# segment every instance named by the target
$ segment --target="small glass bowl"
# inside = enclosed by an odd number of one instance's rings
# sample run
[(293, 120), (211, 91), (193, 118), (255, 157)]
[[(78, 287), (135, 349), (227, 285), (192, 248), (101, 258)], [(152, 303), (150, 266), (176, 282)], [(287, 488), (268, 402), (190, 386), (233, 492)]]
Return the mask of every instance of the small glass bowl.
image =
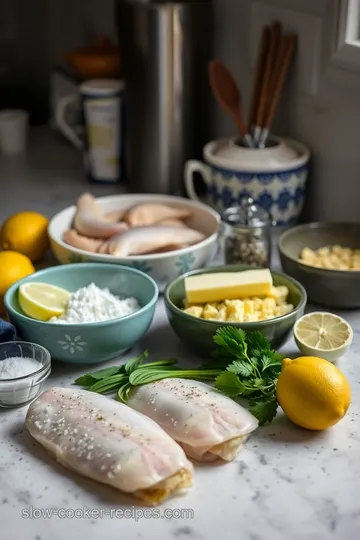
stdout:
[(0, 343), (0, 362), (8, 358), (18, 357), (20, 363), (22, 358), (29, 358), (40, 362), (41, 366), (37, 371), (27, 375), (10, 379), (0, 379), (0, 407), (7, 408), (11, 408), (23, 406), (29, 403), (39, 395), (43, 387), (44, 382), (48, 377), (51, 371), (51, 356), (48, 350), (41, 346), (33, 343), (20, 341)]

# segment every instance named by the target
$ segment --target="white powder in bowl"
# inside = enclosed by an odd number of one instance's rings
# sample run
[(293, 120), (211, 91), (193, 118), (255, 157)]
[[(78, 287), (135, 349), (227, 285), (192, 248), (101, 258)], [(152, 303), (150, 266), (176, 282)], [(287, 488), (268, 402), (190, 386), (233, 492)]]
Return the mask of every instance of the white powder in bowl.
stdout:
[[(38, 381), (43, 377), (43, 373), (35, 375), (42, 367), (42, 363), (34, 359), (26, 357), (9, 357), (0, 361), (0, 406), (7, 408), (26, 404), (37, 396), (41, 389), (41, 385)], [(28, 378), (19, 380), (18, 378), (28, 376)]]
[(92, 283), (89, 285), (79, 289), (70, 296), (66, 311), (63, 316), (51, 318), (49, 322), (61, 324), (76, 324), (107, 321), (116, 318), (122, 317), (138, 311), (140, 307), (137, 299), (132, 297), (121, 299), (113, 294), (107, 289), (102, 289)]
[(26, 376), (37, 371), (41, 368), (42, 364), (38, 361), (30, 358), (22, 357), (11, 357), (0, 361), (0, 380), (5, 379), (12, 379)]

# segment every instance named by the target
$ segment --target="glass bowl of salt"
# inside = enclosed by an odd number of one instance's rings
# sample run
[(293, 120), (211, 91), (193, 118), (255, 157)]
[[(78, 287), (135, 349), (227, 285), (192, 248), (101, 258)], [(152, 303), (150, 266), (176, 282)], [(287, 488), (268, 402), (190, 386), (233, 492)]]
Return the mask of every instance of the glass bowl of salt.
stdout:
[(20, 341), (0, 343), (0, 407), (9, 408), (22, 406), (27, 404), (37, 397), (41, 392), (44, 383), (51, 371), (51, 356), (48, 350), (41, 346), (33, 343)]

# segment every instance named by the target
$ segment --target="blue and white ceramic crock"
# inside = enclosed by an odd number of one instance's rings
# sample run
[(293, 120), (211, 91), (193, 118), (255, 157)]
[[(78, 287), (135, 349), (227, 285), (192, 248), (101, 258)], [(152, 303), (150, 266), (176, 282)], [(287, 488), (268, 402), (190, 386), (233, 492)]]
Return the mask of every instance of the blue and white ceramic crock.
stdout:
[(271, 214), (277, 225), (289, 225), (296, 222), (302, 209), (304, 202), (310, 152), (304, 145), (292, 139), (273, 137), (268, 147), (263, 149), (254, 149), (242, 147), (236, 143), (236, 139), (224, 139), (210, 142), (204, 148), (204, 162), (193, 160), (187, 162), (185, 168), (185, 184), (187, 193), (191, 199), (198, 199), (194, 185), (194, 172), (200, 172), (208, 188), (208, 198), (209, 204), (221, 212), (231, 206), (241, 203), (243, 198), (251, 197)]

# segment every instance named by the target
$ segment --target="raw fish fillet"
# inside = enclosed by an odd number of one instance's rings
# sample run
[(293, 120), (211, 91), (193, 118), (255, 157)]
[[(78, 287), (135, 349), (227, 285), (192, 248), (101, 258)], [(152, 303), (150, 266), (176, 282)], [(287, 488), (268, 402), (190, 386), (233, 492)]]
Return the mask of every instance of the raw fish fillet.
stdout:
[(64, 466), (85, 476), (114, 487), (124, 492), (133, 494), (147, 503), (155, 505), (163, 501), (173, 493), (192, 484), (192, 464), (188, 461), (182, 448), (152, 420), (127, 406), (107, 397), (88, 391), (63, 388), (52, 388), (44, 393), (30, 405), (26, 419), (26, 426), (33, 437), (41, 444)]
[(219, 457), (226, 461), (230, 461), (235, 458), (249, 434), (257, 428), (258, 422), (254, 416), (234, 401), (210, 386), (198, 381), (174, 378), (170, 378), (135, 387), (131, 392), (128, 402), (129, 406), (153, 419), (174, 439), (181, 444), (188, 456), (201, 461), (214, 461)]
[(114, 235), (122, 232), (128, 229), (128, 227), (124, 222), (118, 223), (109, 221), (103, 214), (95, 198), (90, 193), (85, 193), (77, 200), (77, 208), (74, 220), (74, 227), (78, 233), (91, 238), (109, 238)]
[(109, 239), (106, 247), (109, 254), (124, 257), (130, 255), (136, 255), (153, 252), (161, 249), (167, 246), (175, 246), (179, 249), (185, 244), (192, 245), (201, 241), (206, 237), (198, 231), (188, 228), (160, 226), (150, 226), (148, 227), (136, 227)]

